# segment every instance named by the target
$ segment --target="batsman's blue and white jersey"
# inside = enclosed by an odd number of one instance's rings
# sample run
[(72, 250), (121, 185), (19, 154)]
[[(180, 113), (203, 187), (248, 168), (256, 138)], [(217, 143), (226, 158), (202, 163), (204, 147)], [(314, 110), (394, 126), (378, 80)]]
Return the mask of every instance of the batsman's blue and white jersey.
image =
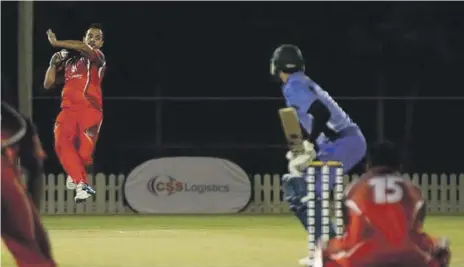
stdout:
[[(332, 98), (329, 94), (302, 72), (298, 72), (290, 75), (288, 80), (282, 87), (283, 94), (285, 98), (287, 106), (295, 107), (301, 124), (308, 134), (315, 134), (319, 135), (321, 132), (328, 136), (332, 134), (336, 134), (349, 127), (357, 126), (343, 110)], [(316, 102), (322, 103), (326, 108), (329, 111), (328, 118), (318, 118), (318, 114), (317, 110), (313, 108)], [(313, 133), (314, 122), (321, 119), (325, 121), (325, 127), (318, 133)], [(314, 136), (316, 139), (318, 136)]]

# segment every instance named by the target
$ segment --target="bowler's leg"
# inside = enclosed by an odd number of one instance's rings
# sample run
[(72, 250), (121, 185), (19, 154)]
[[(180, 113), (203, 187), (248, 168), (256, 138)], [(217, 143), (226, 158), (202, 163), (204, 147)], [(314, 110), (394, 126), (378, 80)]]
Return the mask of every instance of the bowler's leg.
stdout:
[(79, 147), (78, 152), (81, 159), (88, 173), (93, 173), (93, 156), (98, 139), (103, 119), (102, 112), (91, 108), (83, 111), (82, 117), (79, 118)]
[(71, 110), (62, 110), (58, 116), (56, 122), (54, 131), (55, 139), (55, 150), (58, 158), (62, 166), (66, 172), (72, 179), (75, 184), (79, 184), (80, 182), (87, 183), (87, 175), (83, 164), (75, 145), (75, 140), (77, 137), (77, 128), (78, 124), (75, 112)]

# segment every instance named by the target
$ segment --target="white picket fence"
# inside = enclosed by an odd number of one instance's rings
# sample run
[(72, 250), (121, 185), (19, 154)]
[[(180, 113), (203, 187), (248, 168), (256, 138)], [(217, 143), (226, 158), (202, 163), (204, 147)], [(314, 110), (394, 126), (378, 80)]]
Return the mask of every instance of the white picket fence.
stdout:
[[(82, 204), (75, 204), (73, 200), (74, 192), (66, 189), (65, 184), (66, 176), (63, 174), (55, 175), (51, 174), (44, 178), (45, 188), (44, 200), (40, 210), (42, 214), (135, 214), (126, 204), (125, 206), (123, 191), (124, 179), (125, 175), (106, 175), (101, 173), (89, 178), (89, 182), (97, 191), (96, 196), (90, 200)], [(433, 174), (414, 174), (411, 176), (405, 175), (421, 188), (424, 197), (427, 199), (429, 212), (443, 214), (464, 214), (464, 174), (452, 174), (448, 175), (444, 174), (439, 175)], [(283, 200), (283, 193), (281, 189), (280, 174), (271, 175), (267, 174), (263, 175), (259, 174), (252, 176), (253, 192), (251, 200), (242, 213), (285, 213), (289, 212), (287, 203)], [(345, 183), (357, 178), (357, 175), (349, 177), (345, 176)]]

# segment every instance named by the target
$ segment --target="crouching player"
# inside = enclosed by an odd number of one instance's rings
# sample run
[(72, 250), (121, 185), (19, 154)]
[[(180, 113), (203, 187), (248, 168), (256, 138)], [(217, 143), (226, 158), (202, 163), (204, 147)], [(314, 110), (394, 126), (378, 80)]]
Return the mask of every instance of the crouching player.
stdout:
[(448, 267), (450, 256), (448, 241), (443, 238), (435, 240), (422, 231), (422, 227), (426, 213), (426, 207), (419, 188), (414, 185), (407, 179), (402, 178), (399, 173), (400, 166), (398, 152), (394, 144), (386, 142), (373, 145), (369, 152), (368, 167), (367, 171), (362, 177), (347, 188), (345, 203), (346, 232), (343, 237), (331, 239), (324, 253), (324, 267), (366, 267), (370, 266), (381, 267)]
[[(333, 99), (320, 87), (304, 73), (305, 63), (299, 48), (293, 45), (282, 45), (275, 50), (271, 59), (271, 74), (282, 83), (282, 90), (287, 105), (295, 108), (301, 124), (309, 135), (309, 141), (304, 141), (305, 153), (298, 155), (293, 155), (290, 151), (287, 155), (290, 173), (283, 177), (283, 187), (286, 199), (289, 203), (292, 210), (307, 230), (307, 206), (302, 200), (306, 195), (306, 183), (304, 174), (311, 161), (316, 159), (322, 161), (337, 161), (342, 163), (345, 174), (362, 160), (366, 152), (366, 141), (359, 128)], [(315, 236), (317, 240), (321, 234), (321, 201), (316, 201)], [(316, 173), (316, 193), (319, 199), (321, 195), (321, 180), (320, 173)], [(330, 189), (332, 189), (336, 178), (331, 176), (330, 183)], [(303, 265), (308, 265), (308, 257), (299, 261)], [(329, 231), (334, 235), (333, 226)]]
[[(36, 266), (45, 267), (51, 267), (56, 266), (52, 256), (47, 234), (40, 221), (37, 209), (40, 203), (42, 190), (42, 161), (45, 156), (32, 122), (26, 119), (12, 108), (2, 101), (2, 117), (1, 134), (2, 138), (1, 153), (1, 206), (2, 212), (1, 229), (2, 239), (20, 267)], [(28, 176), (27, 193), (19, 179), (21, 175), (19, 162), (27, 172)]]

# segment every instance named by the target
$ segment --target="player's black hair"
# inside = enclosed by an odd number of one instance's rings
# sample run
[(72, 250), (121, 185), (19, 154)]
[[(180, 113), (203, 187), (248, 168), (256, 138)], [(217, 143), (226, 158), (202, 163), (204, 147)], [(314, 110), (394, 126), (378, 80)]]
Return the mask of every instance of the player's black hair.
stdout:
[(102, 24), (98, 23), (93, 23), (87, 28), (90, 29), (97, 29), (102, 31), (102, 37), (104, 40), (104, 36)]
[(369, 167), (388, 167), (396, 170), (400, 170), (401, 166), (401, 159), (400, 150), (395, 143), (388, 141), (378, 142), (373, 144), (369, 147), (367, 160)]

